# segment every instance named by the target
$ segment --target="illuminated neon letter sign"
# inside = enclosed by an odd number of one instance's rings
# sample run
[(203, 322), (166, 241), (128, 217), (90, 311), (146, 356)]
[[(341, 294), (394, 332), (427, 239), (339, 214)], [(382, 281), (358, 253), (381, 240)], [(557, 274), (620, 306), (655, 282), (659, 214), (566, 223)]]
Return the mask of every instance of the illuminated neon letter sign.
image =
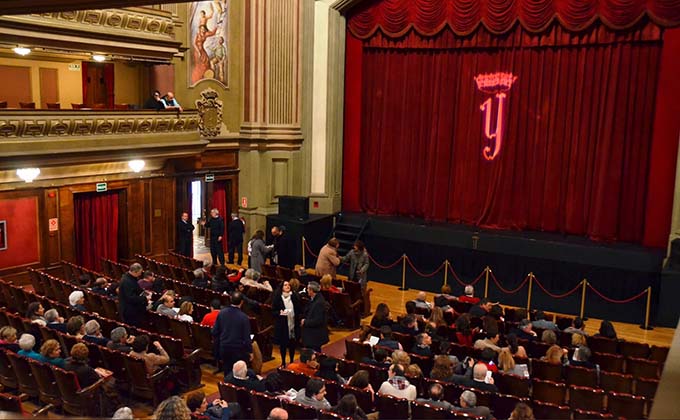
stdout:
[(507, 93), (518, 78), (511, 73), (496, 72), (488, 74), (480, 74), (474, 78), (478, 89), (483, 92), (494, 96), (498, 100), (495, 129), (491, 129), (492, 117), (493, 97), (488, 98), (479, 106), (483, 114), (484, 135), (491, 143), (483, 148), (482, 154), (485, 159), (490, 161), (496, 158), (501, 150), (503, 138), (504, 104), (507, 97)]

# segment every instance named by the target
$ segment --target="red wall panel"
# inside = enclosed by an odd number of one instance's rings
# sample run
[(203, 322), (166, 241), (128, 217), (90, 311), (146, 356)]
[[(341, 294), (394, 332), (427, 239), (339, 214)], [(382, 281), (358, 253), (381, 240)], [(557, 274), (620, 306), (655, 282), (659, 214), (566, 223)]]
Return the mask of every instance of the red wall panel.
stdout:
[(39, 262), (40, 258), (38, 221), (38, 201), (37, 197), (27, 197), (29, 198), (7, 199), (0, 200), (0, 221), (6, 221), (7, 237), (7, 249), (0, 251), (0, 269), (14, 267)]

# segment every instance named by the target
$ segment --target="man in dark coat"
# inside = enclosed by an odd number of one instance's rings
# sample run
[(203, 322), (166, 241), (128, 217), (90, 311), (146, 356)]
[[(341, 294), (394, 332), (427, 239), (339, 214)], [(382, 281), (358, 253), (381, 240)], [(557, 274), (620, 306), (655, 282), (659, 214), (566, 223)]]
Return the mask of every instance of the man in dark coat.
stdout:
[(177, 226), (178, 234), (178, 253), (187, 257), (191, 257), (192, 255), (193, 241), (192, 243), (193, 232), (195, 228), (193, 224), (189, 220), (189, 215), (187, 212), (183, 212)]
[(273, 248), (272, 250), (271, 259), (272, 265), (279, 265), (288, 268), (294, 268), (295, 264), (295, 259), (294, 255), (295, 247), (291, 242), (286, 234), (286, 229), (284, 225), (272, 227), (271, 231)]
[(243, 238), (245, 231), (244, 223), (238, 216), (237, 214), (232, 214), (232, 219), (228, 226), (228, 243), (229, 263), (233, 265), (234, 261), (235, 253), (238, 252), (238, 265), (242, 265), (243, 259)]
[(308, 284), (307, 290), (310, 298), (311, 299), (306, 309), (304, 318), (301, 322), (302, 328), (302, 340), (303, 346), (321, 352), (321, 346), (329, 342), (326, 308), (326, 302), (320, 292), (320, 287), (319, 283), (313, 281)]
[(248, 317), (241, 309), (243, 302), (243, 295), (237, 291), (231, 294), (231, 305), (221, 310), (218, 315), (212, 330), (212, 334), (218, 353), (217, 357), (221, 358), (226, 373), (229, 374), (229, 367), (240, 360), (247, 362), (251, 360), (253, 351), (252, 348), (250, 322)]
[(135, 263), (130, 266), (129, 272), (123, 274), (119, 288), (119, 308), (122, 319), (124, 323), (135, 326), (140, 326), (145, 315), (148, 302), (145, 292), (137, 283), (143, 272), (142, 266), (138, 263)]
[(210, 211), (210, 216), (207, 221), (201, 222), (201, 224), (210, 229), (210, 249), (213, 265), (217, 266), (218, 264), (225, 265), (225, 259), (223, 247), (223, 238), (225, 227), (223, 218), (220, 217), (218, 209), (214, 208)]

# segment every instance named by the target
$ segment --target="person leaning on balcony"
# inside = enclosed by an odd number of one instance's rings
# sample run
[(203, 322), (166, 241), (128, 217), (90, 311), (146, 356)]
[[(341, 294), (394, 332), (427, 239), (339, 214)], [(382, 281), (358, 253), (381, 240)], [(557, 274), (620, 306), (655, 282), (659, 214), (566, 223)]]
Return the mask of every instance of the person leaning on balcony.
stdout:
[(164, 108), (167, 109), (175, 109), (181, 112), (183, 109), (175, 98), (173, 92), (168, 92), (165, 96), (165, 97), (161, 99), (161, 103), (162, 103)]
[(165, 107), (163, 103), (161, 101), (161, 96), (160, 91), (156, 90), (152, 93), (151, 97), (146, 100), (144, 104), (144, 109), (159, 110), (164, 109)]

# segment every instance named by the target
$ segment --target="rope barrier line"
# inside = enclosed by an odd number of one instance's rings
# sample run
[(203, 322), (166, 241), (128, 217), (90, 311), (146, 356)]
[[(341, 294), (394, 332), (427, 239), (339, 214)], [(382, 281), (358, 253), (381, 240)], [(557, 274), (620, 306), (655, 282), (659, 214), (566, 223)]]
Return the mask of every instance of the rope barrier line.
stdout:
[(648, 293), (648, 289), (645, 289), (636, 295), (630, 298), (621, 300), (613, 299), (609, 298), (605, 296), (588, 282), (587, 285), (592, 291), (604, 300), (611, 303), (622, 304), (629, 303), (635, 300)]
[(402, 256), (397, 259), (394, 263), (386, 265), (382, 265), (375, 260), (369, 253), (368, 256), (372, 263), (376, 265), (378, 267), (385, 270), (390, 269), (394, 267), (400, 263), (404, 257)]
[(448, 268), (450, 272), (454, 277), (454, 278), (460, 285), (464, 287), (468, 285), (474, 286), (475, 284), (481, 280), (484, 275), (486, 271), (487, 270), (484, 270), (473, 280), (469, 283), (466, 283), (460, 279), (460, 278), (454, 270), (451, 264), (450, 263)]
[(490, 272), (491, 276), (493, 280), (501, 291), (506, 294), (512, 294), (516, 293), (521, 290), (524, 286), (529, 280), (530, 275), (527, 275), (520, 285), (515, 289), (511, 290), (504, 289), (500, 284), (500, 283), (492, 272)]
[(442, 263), (434, 272), (427, 274), (422, 273), (416, 269), (416, 268), (413, 264), (408, 256), (405, 256), (406, 260), (409, 265), (414, 271), (417, 274), (422, 277), (423, 277), (427, 278), (432, 277), (438, 273), (446, 264), (446, 262)]
[(550, 292), (534, 277), (534, 280), (541, 290), (549, 296), (558, 299), (563, 298), (572, 294), (579, 290), (581, 287), (582, 289), (582, 283), (580, 282), (571, 290), (563, 294), (554, 294)]
[(304, 241), (305, 247), (310, 254), (315, 258), (318, 258), (318, 255), (314, 253), (310, 247), (309, 246), (307, 241), (305, 239)]

